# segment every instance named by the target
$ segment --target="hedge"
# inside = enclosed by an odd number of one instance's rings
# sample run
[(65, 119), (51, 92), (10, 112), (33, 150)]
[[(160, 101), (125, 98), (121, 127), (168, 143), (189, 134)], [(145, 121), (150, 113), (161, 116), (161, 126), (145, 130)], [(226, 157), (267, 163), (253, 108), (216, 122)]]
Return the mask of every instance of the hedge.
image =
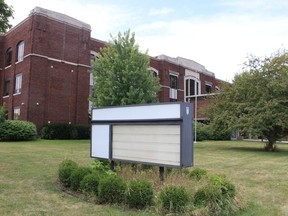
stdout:
[(41, 133), (41, 137), (44, 139), (52, 139), (50, 140), (58, 139), (62, 140), (67, 139), (65, 140), (74, 139), (90, 139), (90, 126), (75, 125), (62, 123), (49, 123), (51, 124), (47, 124), (42, 128)]
[(5, 121), (0, 123), (0, 140), (3, 141), (24, 141), (36, 139), (37, 135), (36, 125), (31, 122), (16, 120), (7, 120)]

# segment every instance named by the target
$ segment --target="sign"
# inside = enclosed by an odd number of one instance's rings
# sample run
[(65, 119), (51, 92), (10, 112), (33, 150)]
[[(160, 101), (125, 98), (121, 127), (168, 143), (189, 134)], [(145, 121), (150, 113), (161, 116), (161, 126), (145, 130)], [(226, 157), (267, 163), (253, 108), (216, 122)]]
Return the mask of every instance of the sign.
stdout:
[(134, 106), (126, 106), (92, 109), (91, 134), (91, 157), (100, 158), (118, 161), (123, 161), (151, 165), (171, 167), (185, 167), (193, 165), (193, 154), (192, 105), (189, 103), (165, 103), (163, 104), (142, 105)]

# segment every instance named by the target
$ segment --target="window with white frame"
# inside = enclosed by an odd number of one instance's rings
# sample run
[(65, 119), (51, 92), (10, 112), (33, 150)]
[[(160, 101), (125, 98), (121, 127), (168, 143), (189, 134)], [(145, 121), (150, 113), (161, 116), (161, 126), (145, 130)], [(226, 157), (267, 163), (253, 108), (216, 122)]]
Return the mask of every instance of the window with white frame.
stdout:
[(24, 41), (20, 41), (17, 46), (17, 57), (16, 61), (19, 62), (19, 61), (23, 61), (24, 55)]
[(15, 78), (15, 93), (21, 93), (22, 85), (22, 74), (20, 73), (21, 74), (17, 74)]
[(188, 101), (189, 101), (190, 98), (196, 95), (199, 95), (200, 93), (200, 81), (195, 79), (196, 78), (188, 77), (186, 78), (185, 79), (185, 100)]
[(170, 101), (173, 102), (178, 100), (178, 90), (177, 92), (178, 86), (178, 76), (173, 74), (170, 74), (169, 79), (170, 77)]
[(20, 118), (20, 106), (16, 106), (15, 108), (14, 106), (14, 110), (13, 119), (15, 120), (19, 120)]
[(178, 77), (176, 75), (170, 74), (170, 88), (175, 89), (177, 89), (178, 85)]
[(93, 66), (94, 62), (98, 57), (98, 53), (94, 51), (91, 50), (90, 53), (90, 71), (92, 74), (93, 70)]
[(147, 69), (150, 73), (151, 71), (152, 76), (154, 77), (158, 77), (159, 73), (158, 70), (157, 70), (154, 68), (150, 67)]
[(206, 94), (208, 94), (212, 93), (212, 83), (207, 81), (205, 81), (205, 88)]

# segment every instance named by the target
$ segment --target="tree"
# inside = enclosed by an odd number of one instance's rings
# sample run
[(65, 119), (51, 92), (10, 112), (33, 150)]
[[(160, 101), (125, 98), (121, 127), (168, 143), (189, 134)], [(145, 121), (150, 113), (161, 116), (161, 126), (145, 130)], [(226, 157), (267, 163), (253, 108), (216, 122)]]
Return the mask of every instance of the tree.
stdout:
[(147, 54), (147, 50), (144, 54), (139, 52), (139, 48), (137, 44), (135, 44), (135, 34), (130, 35), (130, 31), (128, 31), (123, 34), (119, 33), (116, 39), (111, 36), (112, 40), (108, 43), (107, 47), (102, 48), (99, 54), (93, 64), (94, 92), (90, 100), (92, 101), (94, 106), (98, 107), (135, 104), (139, 104), (155, 102), (157, 101), (157, 94), (160, 88), (159, 79), (154, 77), (152, 73), (147, 70), (149, 66), (149, 57)]
[(239, 130), (243, 133), (260, 136), (269, 140), (265, 147), (266, 150), (271, 151), (275, 150), (275, 142), (288, 133), (288, 52), (285, 50), (281, 50), (269, 57), (261, 58), (251, 56), (245, 64), (246, 68), (244, 72), (235, 76), (232, 84), (224, 84), (221, 89), (220, 93), (215, 96), (214, 103), (211, 108), (210, 113), (213, 113), (211, 117), (212, 122), (224, 125), (228, 128), (235, 130)]
[(9, 18), (12, 17), (13, 19), (13, 10), (12, 6), (7, 5), (4, 1), (5, 0), (0, 0), (0, 32), (5, 32), (13, 26), (10, 24), (9, 23)]
[(4, 122), (6, 118), (4, 117), (6, 116), (4, 107), (0, 107), (0, 123), (3, 123)]

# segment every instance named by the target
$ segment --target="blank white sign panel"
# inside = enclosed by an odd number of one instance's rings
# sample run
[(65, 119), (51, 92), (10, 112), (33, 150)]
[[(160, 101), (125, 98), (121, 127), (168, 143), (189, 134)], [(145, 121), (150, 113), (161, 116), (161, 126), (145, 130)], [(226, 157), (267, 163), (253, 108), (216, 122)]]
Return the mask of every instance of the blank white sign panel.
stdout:
[(92, 125), (92, 139), (91, 156), (100, 158), (109, 159), (109, 150), (110, 132), (110, 126), (108, 125)]
[(112, 159), (127, 160), (141, 162), (169, 165), (173, 165), (178, 166), (180, 165), (180, 125), (114, 125), (112, 131)]
[(158, 119), (156, 120), (163, 119), (172, 119), (179, 118), (181, 117), (180, 112), (180, 104), (164, 104), (166, 105), (161, 104), (163, 105), (144, 106), (118, 107), (114, 108), (94, 109), (92, 111), (92, 120), (108, 121), (111, 120), (115, 121), (116, 120), (149, 120)]

